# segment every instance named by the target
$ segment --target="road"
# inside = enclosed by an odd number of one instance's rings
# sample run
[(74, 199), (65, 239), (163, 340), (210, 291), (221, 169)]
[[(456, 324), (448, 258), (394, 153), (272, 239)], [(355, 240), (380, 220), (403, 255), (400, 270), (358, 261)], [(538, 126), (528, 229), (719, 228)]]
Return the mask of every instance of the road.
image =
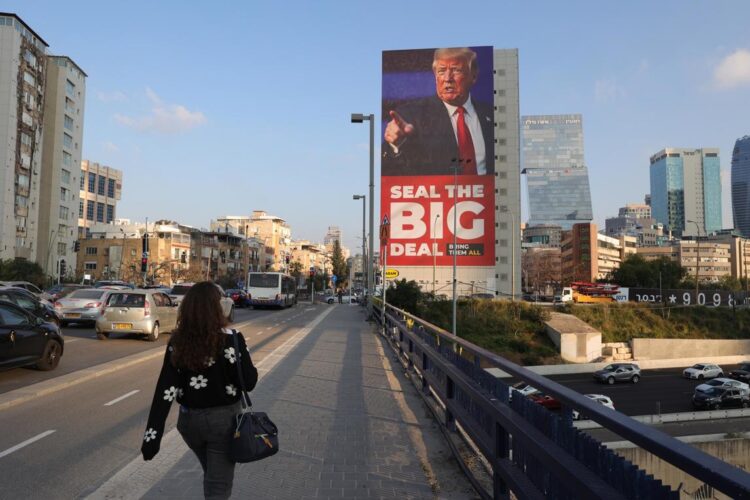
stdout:
[[(0, 433), (0, 464), (6, 480), (0, 481), (0, 498), (78, 498), (89, 493), (137, 456), (161, 361), (153, 359), (8, 408), (1, 412), (4, 432)], [(0, 383), (4, 391), (57, 376), (64, 373), (153, 348), (160, 344), (122, 336), (103, 341), (96, 340), (91, 329), (66, 328), (67, 339), (76, 339), (66, 349), (59, 370), (45, 373), (22, 369), (0, 374)], [(245, 334), (255, 364), (292, 336), (330, 306), (301, 304), (282, 311), (266, 310), (236, 310), (235, 325)], [(175, 426), (176, 412), (172, 411), (166, 429)], [(166, 334), (159, 342), (163, 345), (169, 339)]]

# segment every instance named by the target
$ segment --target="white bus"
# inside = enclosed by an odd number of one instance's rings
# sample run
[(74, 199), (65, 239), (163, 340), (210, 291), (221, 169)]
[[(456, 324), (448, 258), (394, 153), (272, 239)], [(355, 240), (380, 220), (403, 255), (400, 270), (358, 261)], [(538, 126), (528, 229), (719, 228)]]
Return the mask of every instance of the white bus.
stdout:
[(279, 272), (249, 272), (247, 282), (247, 291), (250, 304), (255, 307), (277, 307), (282, 308), (294, 306), (297, 302), (296, 281), (293, 277)]

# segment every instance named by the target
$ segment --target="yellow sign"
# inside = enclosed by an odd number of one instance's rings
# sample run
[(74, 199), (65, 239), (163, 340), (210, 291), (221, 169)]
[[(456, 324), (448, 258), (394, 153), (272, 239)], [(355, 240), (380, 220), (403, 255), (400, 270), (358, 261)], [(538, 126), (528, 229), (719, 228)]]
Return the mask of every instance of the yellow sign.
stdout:
[(398, 277), (400, 272), (396, 269), (388, 269), (385, 271), (385, 275), (386, 279), (393, 279)]

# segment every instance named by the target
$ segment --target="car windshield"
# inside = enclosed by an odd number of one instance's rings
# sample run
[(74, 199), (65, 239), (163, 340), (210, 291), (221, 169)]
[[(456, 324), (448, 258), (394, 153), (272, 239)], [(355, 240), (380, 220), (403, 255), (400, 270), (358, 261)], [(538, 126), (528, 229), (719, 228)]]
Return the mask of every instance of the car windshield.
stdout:
[(115, 293), (110, 296), (108, 302), (108, 306), (135, 307), (144, 307), (145, 301), (145, 294), (123, 293)]
[(693, 369), (702, 370), (706, 367), (702, 364), (696, 364), (692, 366)]
[(251, 274), (249, 277), (249, 286), (257, 288), (277, 288), (279, 285), (279, 281), (280, 275), (276, 274), (263, 274)]
[(85, 289), (87, 290), (78, 290), (69, 295), (70, 298), (79, 299), (98, 299), (108, 292), (100, 290), (91, 290)]
[(191, 287), (182, 285), (178, 285), (173, 287), (170, 293), (173, 295), (185, 295), (187, 292)]
[(608, 365), (601, 370), (606, 371), (612, 371), (616, 370), (617, 366), (613, 365)]

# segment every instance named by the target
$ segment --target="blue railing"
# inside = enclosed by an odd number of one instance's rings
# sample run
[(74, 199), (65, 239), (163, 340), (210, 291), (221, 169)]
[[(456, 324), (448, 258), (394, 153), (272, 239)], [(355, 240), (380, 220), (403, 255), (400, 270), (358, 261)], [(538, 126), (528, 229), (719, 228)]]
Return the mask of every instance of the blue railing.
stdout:
[[(680, 494), (618, 455), (572, 425), (572, 409), (576, 410), (610, 430), (732, 498), (750, 498), (750, 474), (618, 412), (614, 412), (572, 390), (453, 335), (407, 312), (387, 305), (385, 315), (380, 304), (376, 303), (374, 316), (401, 359), (421, 380), (423, 394), (435, 397), (443, 409), (442, 424), (447, 432), (456, 431), (458, 425), (463, 433), (479, 451), (492, 469), (492, 493), (480, 487), (480, 494), (486, 498), (509, 498), (510, 491), (518, 498), (583, 499), (677, 499)], [(509, 385), (487, 371), (487, 367), (495, 367), (558, 399), (564, 410), (557, 415), (524, 397), (510, 397)], [(477, 488), (481, 483), (475, 478), (471, 478)]]

